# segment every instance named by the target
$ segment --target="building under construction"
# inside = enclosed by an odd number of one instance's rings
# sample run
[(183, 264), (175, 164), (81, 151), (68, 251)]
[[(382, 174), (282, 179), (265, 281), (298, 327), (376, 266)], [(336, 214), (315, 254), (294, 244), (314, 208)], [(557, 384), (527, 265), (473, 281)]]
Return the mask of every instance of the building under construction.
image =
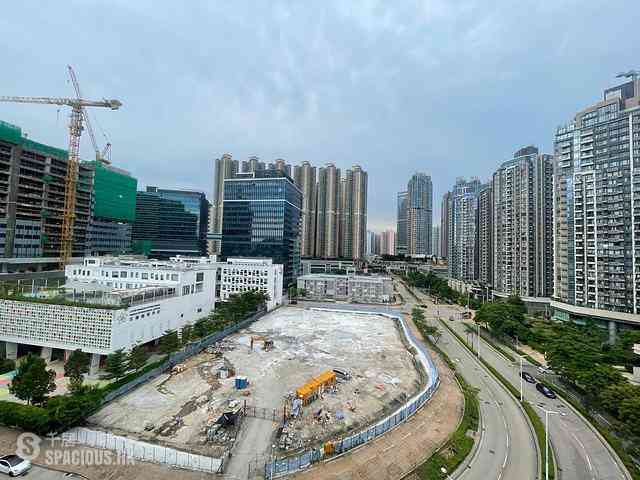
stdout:
[[(0, 274), (23, 274), (59, 269), (61, 249), (61, 236), (65, 198), (65, 181), (68, 171), (68, 155), (67, 151), (33, 141), (23, 135), (20, 127), (0, 121)], [(126, 172), (98, 162), (82, 162), (79, 166), (76, 193), (72, 257), (80, 258), (91, 253), (119, 253), (130, 248), (131, 224), (135, 214), (135, 196), (137, 181)]]

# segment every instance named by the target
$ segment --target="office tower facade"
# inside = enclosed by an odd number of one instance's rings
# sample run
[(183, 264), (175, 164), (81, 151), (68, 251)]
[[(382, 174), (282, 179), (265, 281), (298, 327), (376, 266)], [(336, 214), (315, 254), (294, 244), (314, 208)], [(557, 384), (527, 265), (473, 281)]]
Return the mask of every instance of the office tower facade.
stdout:
[(494, 213), (493, 217), (495, 253), (494, 258), (494, 280), (493, 285), (496, 291), (508, 294), (531, 297), (542, 297), (550, 295), (552, 287), (548, 266), (552, 258), (552, 208), (553, 156), (539, 153), (536, 147), (528, 146), (517, 151), (511, 160), (503, 163), (493, 176)]
[(407, 253), (411, 256), (420, 256), (431, 255), (432, 251), (432, 207), (433, 201), (432, 182), (430, 176), (422, 173), (415, 173), (409, 181), (407, 187), (408, 200), (407, 213)]
[[(238, 160), (234, 160), (230, 154), (224, 154), (219, 158), (214, 160), (214, 194), (211, 206), (211, 221), (209, 225), (209, 233), (220, 236), (222, 230), (224, 192), (224, 179), (233, 178), (239, 171), (239, 164)], [(208, 250), (209, 254), (213, 254), (220, 253), (221, 247), (221, 242), (217, 239), (208, 241)]]
[(126, 171), (102, 162), (94, 161), (82, 163), (91, 172), (92, 187), (91, 215), (87, 230), (87, 242), (86, 255), (99, 255), (128, 253), (131, 249), (132, 226), (135, 219), (136, 203), (137, 181)]
[(404, 191), (397, 194), (397, 220), (396, 255), (406, 255), (408, 246), (408, 192)]
[(443, 196), (441, 203), (440, 237), (441, 255), (443, 259), (448, 259), (449, 255), (448, 249), (450, 242), (450, 226), (451, 216), (450, 212), (451, 208), (451, 192), (446, 192)]
[(334, 258), (338, 257), (339, 253), (338, 245), (339, 241), (339, 229), (340, 185), (340, 170), (336, 168), (334, 164), (330, 163), (318, 169), (317, 200), (316, 239), (315, 257), (323, 258)]
[(478, 194), (478, 201), (476, 221), (476, 274), (478, 282), (486, 286), (493, 285), (493, 268), (494, 246), (493, 238), (494, 234), (493, 229), (493, 188), (491, 183), (482, 186)]
[(353, 238), (352, 234), (353, 228), (353, 172), (350, 170), (346, 170), (340, 181), (338, 218), (338, 256), (342, 258), (353, 258)]
[(294, 181), (302, 193), (301, 228), (300, 250), (303, 257), (313, 257), (315, 253), (316, 221), (316, 204), (317, 200), (316, 181), (316, 168), (312, 166), (309, 162), (305, 161), (300, 165), (294, 167)]
[(478, 195), (481, 185), (480, 180), (476, 178), (467, 181), (463, 178), (458, 178), (451, 192), (450, 225), (448, 252), (448, 271), (450, 277), (467, 282), (472, 282), (476, 280), (476, 222), (478, 199)]
[(222, 237), (222, 258), (241, 257), (265, 257), (272, 258), (274, 263), (283, 265), (283, 278), (285, 288), (295, 281), (300, 272), (300, 258), (299, 241), (302, 205), (302, 193), (290, 177), (281, 170), (266, 170), (240, 174), (225, 180)]
[(132, 233), (132, 248), (135, 253), (143, 254), (153, 258), (166, 259), (176, 255), (195, 256), (202, 256), (206, 250), (206, 240), (208, 209), (209, 204), (204, 194), (200, 192), (160, 189), (149, 185), (145, 192), (137, 192), (136, 216)]
[(435, 257), (440, 258), (442, 257), (441, 240), (440, 235), (440, 226), (434, 224), (432, 227), (432, 253)]
[(636, 321), (639, 309), (640, 227), (640, 197), (636, 188), (640, 163), (640, 80), (635, 80), (605, 90), (603, 100), (577, 113), (571, 122), (557, 130), (555, 138), (554, 203), (554, 295), (560, 302), (552, 302), (554, 319), (562, 320), (591, 318), (597, 321), (609, 321), (609, 327), (615, 331), (616, 321)]

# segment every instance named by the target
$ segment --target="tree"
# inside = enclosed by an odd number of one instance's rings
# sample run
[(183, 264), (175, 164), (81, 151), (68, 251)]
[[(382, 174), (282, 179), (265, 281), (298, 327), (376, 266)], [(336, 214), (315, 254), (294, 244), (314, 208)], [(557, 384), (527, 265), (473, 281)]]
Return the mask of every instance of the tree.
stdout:
[(191, 342), (190, 341), (194, 339), (194, 335), (193, 328), (191, 325), (184, 325), (181, 330), (180, 333), (180, 337), (181, 343), (182, 345), (186, 345)]
[(441, 337), (441, 333), (440, 331), (437, 327), (433, 326), (424, 326), (423, 329), (423, 333), (428, 336), (431, 336), (436, 344), (437, 344), (439, 340)]
[(90, 368), (90, 359), (89, 354), (83, 352), (79, 349), (72, 352), (65, 364), (64, 367), (65, 376), (69, 378), (69, 390), (74, 393), (79, 391), (83, 382), (83, 375), (89, 372)]
[(105, 371), (108, 373), (107, 378), (112, 379), (118, 380), (124, 376), (127, 370), (127, 355), (123, 349), (119, 349), (107, 356), (105, 367)]
[(144, 367), (149, 357), (149, 355), (146, 349), (143, 345), (135, 345), (129, 353), (127, 357), (127, 363), (128, 369), (139, 370)]
[(631, 398), (640, 398), (640, 386), (633, 385), (627, 382), (628, 383), (613, 384), (604, 389), (599, 396), (599, 403), (602, 405), (618, 419), (620, 415), (619, 409), (624, 400)]
[(9, 387), (9, 391), (18, 398), (25, 401), (29, 404), (40, 404), (44, 402), (47, 395), (56, 389), (55, 380), (55, 371), (46, 369), (46, 363), (44, 359), (30, 353), (20, 364), (12, 381)]
[(213, 332), (212, 322), (209, 317), (198, 319), (195, 324), (192, 331), (194, 338), (200, 338), (204, 337), (208, 335)]
[(165, 354), (169, 354), (175, 352), (180, 349), (180, 340), (178, 334), (176, 330), (169, 330), (159, 339), (159, 345), (161, 353)]

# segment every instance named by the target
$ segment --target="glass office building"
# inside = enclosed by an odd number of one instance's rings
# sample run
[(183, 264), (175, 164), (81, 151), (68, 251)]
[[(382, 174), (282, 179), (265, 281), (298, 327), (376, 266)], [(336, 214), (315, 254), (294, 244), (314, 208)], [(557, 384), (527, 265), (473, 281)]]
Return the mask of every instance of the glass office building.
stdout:
[[(136, 215), (132, 233), (132, 248), (134, 252), (144, 254), (153, 258), (165, 259), (177, 255), (200, 256), (206, 253), (206, 223), (207, 215), (196, 209), (195, 204), (191, 205), (187, 202), (165, 197), (164, 192), (172, 194), (177, 191), (163, 191), (154, 187), (148, 187), (146, 192), (137, 192)], [(206, 201), (203, 194), (195, 192), (178, 192), (187, 194), (185, 199), (190, 200), (193, 194), (202, 196), (201, 203)], [(204, 233), (201, 227), (204, 222)]]
[(234, 178), (224, 180), (224, 195), (222, 237), (222, 257), (265, 257), (272, 258), (274, 263), (283, 265), (285, 288), (295, 281), (300, 272), (300, 261), (299, 238), (301, 217), (302, 193), (286, 173), (276, 170), (265, 170), (241, 174)]

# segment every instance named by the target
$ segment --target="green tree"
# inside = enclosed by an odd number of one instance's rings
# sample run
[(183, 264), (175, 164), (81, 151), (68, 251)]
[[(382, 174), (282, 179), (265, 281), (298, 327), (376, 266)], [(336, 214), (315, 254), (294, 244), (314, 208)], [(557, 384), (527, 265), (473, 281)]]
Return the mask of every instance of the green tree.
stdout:
[(82, 352), (79, 348), (71, 353), (64, 366), (65, 376), (69, 378), (69, 390), (74, 393), (78, 391), (81, 387), (83, 382), (83, 375), (89, 372), (90, 368), (90, 358), (89, 354)]
[(423, 333), (428, 336), (432, 337), (435, 343), (437, 344), (442, 335), (440, 331), (437, 327), (427, 325), (423, 327)]
[(202, 338), (208, 335), (213, 332), (213, 327), (211, 318), (207, 317), (199, 319), (195, 322), (193, 329), (193, 334), (194, 338)]
[(45, 360), (40, 357), (30, 353), (20, 364), (17, 369), (16, 374), (9, 387), (9, 391), (18, 398), (25, 401), (29, 404), (40, 404), (44, 402), (48, 394), (52, 392), (56, 389), (55, 380), (55, 372), (52, 370), (47, 370)]
[(176, 330), (169, 330), (160, 338), (159, 343), (160, 351), (164, 354), (169, 354), (178, 351), (180, 348), (180, 340), (178, 334)]
[(127, 363), (128, 369), (139, 370), (144, 367), (149, 357), (149, 354), (146, 349), (143, 345), (137, 345), (132, 348), (127, 357)]
[(640, 397), (635, 397), (631, 398), (627, 398), (623, 400), (619, 408), (619, 420), (624, 423), (624, 428), (634, 435), (640, 435)]
[(107, 373), (107, 378), (112, 379), (118, 380), (124, 376), (127, 370), (127, 355), (123, 349), (119, 349), (108, 355), (105, 364), (105, 370)]
[(607, 410), (613, 414), (616, 418), (620, 418), (620, 413), (619, 408), (625, 400), (632, 398), (640, 398), (640, 386), (633, 385), (627, 382), (625, 383), (612, 384), (605, 388), (599, 395), (599, 403)]
[(196, 338), (194, 336), (193, 326), (189, 325), (184, 325), (181, 330), (180, 333), (180, 337), (181, 343), (182, 345), (186, 345)]

